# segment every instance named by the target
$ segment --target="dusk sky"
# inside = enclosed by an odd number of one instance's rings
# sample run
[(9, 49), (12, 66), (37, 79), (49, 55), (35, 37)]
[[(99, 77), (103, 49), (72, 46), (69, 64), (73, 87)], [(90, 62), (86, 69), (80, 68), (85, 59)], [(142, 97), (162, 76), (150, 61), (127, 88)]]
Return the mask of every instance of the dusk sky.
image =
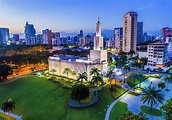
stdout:
[(172, 0), (0, 0), (0, 27), (5, 27), (9, 28), (11, 33), (22, 33), (24, 30), (24, 25), (26, 21), (34, 25), (37, 32), (47, 28), (53, 31), (77, 32), (81, 29), (85, 32), (95, 32), (95, 24), (97, 20), (98, 15), (102, 24), (102, 29), (112, 29), (115, 27), (121, 27), (123, 20), (123, 16), (126, 12), (131, 11), (136, 11), (138, 14), (138, 20), (144, 22), (144, 31), (157, 31), (166, 26), (172, 27)]

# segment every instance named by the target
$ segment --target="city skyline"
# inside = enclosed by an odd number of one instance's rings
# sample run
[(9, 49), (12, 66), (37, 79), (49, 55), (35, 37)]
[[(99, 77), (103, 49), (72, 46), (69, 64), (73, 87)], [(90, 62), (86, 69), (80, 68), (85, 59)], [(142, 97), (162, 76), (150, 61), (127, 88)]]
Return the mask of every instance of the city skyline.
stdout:
[(123, 27), (123, 15), (130, 11), (134, 11), (138, 13), (138, 21), (143, 22), (143, 26), (144, 31), (155, 31), (159, 30), (163, 27), (169, 26), (170, 28), (172, 25), (172, 14), (168, 14), (172, 12), (172, 7), (169, 7), (172, 5), (172, 1), (170, 0), (155, 0), (125, 0), (118, 1), (118, 0), (111, 1), (99, 0), (67, 0), (66, 1), (60, 0), (51, 0), (51, 3), (47, 0), (40, 1), (36, 0), (27, 0), (23, 1), (17, 0), (0, 0), (0, 17), (0, 27), (6, 27), (10, 29), (10, 33), (24, 33), (24, 25), (26, 21), (34, 25), (35, 29), (36, 29), (37, 33), (42, 31), (42, 30), (47, 28), (53, 31), (68, 32), (78, 32), (81, 28), (85, 32), (92, 32), (96, 29), (94, 24), (98, 16), (100, 17), (100, 20), (103, 24), (102, 29), (109, 29), (113, 30), (114, 27)]

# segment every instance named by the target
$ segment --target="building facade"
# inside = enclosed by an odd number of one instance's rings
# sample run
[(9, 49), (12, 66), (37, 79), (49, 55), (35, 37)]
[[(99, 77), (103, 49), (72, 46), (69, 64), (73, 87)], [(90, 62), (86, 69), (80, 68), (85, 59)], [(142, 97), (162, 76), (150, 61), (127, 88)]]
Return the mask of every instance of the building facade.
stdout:
[(48, 29), (44, 29), (46, 30), (42, 30), (42, 34), (43, 44), (52, 44), (52, 31)]
[(166, 62), (167, 58), (166, 60), (167, 56), (166, 58), (167, 49), (167, 45), (169, 44), (157, 43), (152, 43), (148, 45), (147, 48), (148, 60), (147, 65), (152, 66), (160, 66), (162, 65)]
[(35, 44), (36, 42), (36, 36), (35, 38), (36, 31), (33, 25), (34, 24), (28, 24), (28, 22), (26, 22), (25, 27), (24, 34), (25, 32), (25, 38), (26, 44), (29, 44), (27, 45), (31, 44)]
[(9, 29), (7, 28), (0, 28), (0, 44), (7, 44), (9, 37)]
[(114, 34), (115, 46), (117, 49), (122, 50), (122, 46), (123, 36), (123, 28), (121, 27), (117, 28), (114, 28)]
[(123, 22), (123, 41), (122, 50), (125, 52), (130, 52), (128, 51), (132, 50), (136, 51), (137, 39), (137, 18), (138, 16), (136, 12), (129, 12), (125, 14), (123, 18), (124, 19)]
[(165, 43), (166, 39), (167, 36), (172, 35), (172, 28), (166, 27), (165, 27), (161, 29), (162, 39), (162, 43)]

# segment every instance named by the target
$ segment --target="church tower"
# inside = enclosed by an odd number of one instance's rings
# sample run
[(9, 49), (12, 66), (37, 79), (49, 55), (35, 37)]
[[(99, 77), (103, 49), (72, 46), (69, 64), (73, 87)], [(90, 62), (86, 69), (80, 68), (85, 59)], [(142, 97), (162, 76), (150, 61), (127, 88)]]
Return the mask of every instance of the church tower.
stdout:
[(94, 46), (93, 50), (90, 50), (90, 60), (96, 61), (95, 62), (95, 63), (104, 64), (108, 63), (107, 62), (107, 51), (105, 50), (103, 50), (103, 36), (101, 36), (101, 24), (99, 18), (98, 19), (98, 20), (96, 24), (96, 36), (94, 38)]
[(99, 16), (98, 18), (98, 22), (96, 24), (96, 36), (94, 38), (94, 50), (103, 50), (103, 37), (101, 35), (101, 24), (99, 20)]

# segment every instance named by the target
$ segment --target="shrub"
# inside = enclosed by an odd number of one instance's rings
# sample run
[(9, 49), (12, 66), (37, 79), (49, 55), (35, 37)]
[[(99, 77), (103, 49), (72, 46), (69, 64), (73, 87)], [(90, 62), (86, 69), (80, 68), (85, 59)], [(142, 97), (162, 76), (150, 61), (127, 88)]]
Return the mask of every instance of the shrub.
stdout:
[(79, 84), (79, 85), (74, 86), (72, 90), (71, 97), (72, 99), (80, 102), (80, 101), (85, 99), (89, 97), (89, 91), (88, 87), (84, 86), (86, 85)]

